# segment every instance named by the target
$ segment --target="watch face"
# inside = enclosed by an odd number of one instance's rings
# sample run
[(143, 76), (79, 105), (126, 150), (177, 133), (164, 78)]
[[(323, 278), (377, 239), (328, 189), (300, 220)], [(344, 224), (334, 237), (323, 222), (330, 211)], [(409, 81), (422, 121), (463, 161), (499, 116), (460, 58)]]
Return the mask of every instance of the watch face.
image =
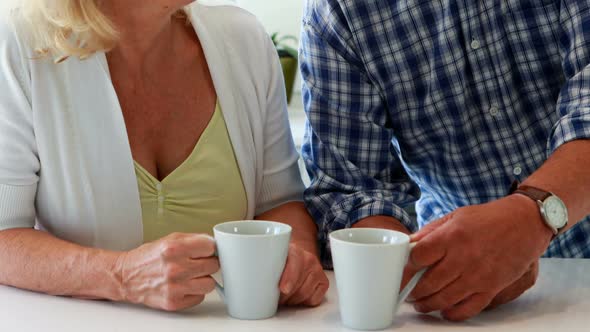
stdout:
[(544, 201), (543, 204), (544, 215), (551, 226), (555, 227), (556, 229), (560, 229), (566, 225), (568, 221), (568, 213), (567, 209), (565, 205), (559, 198), (555, 196), (551, 196)]

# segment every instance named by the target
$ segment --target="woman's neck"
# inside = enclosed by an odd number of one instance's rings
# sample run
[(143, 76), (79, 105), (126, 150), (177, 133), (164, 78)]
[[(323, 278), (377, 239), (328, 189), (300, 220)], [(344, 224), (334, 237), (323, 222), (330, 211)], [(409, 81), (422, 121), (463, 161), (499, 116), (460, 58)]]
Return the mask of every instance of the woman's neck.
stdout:
[(109, 57), (125, 63), (128, 70), (140, 73), (146, 68), (150, 68), (168, 59), (183, 46), (182, 41), (187, 39), (183, 36), (184, 28), (179, 19), (174, 17), (175, 13), (182, 9), (182, 7), (176, 8), (155, 5), (150, 1), (139, 0), (127, 1), (120, 1), (115, 0), (105, 2), (103, 10), (115, 25), (119, 32), (119, 40), (116, 48), (109, 52)]

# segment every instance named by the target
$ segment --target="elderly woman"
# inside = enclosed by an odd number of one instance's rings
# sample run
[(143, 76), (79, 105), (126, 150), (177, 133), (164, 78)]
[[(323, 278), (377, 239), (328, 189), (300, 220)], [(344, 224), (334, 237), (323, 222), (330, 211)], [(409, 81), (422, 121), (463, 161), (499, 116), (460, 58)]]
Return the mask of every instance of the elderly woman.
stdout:
[(0, 23), (0, 257), (0, 284), (51, 294), (137, 303), (165, 310), (179, 310), (199, 304), (215, 287), (211, 275), (219, 269), (211, 236), (206, 236), (218, 222), (256, 218), (279, 221), (292, 225), (293, 233), (288, 260), (280, 285), (282, 304), (319, 306), (329, 285), (317, 257), (316, 228), (301, 202), (303, 189), (297, 166), (298, 155), (294, 147), (289, 128), (281, 69), (273, 44), (253, 16), (238, 8), (209, 1), (171, 0), (25, 0)]

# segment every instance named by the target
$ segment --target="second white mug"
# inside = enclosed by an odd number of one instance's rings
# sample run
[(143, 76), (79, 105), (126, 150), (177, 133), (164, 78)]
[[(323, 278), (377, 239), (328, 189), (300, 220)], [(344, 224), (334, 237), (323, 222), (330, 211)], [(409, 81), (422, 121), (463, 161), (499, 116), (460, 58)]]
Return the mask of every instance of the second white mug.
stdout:
[(330, 243), (338, 292), (341, 317), (344, 325), (350, 328), (360, 330), (379, 330), (387, 328), (392, 325), (397, 311), (400, 305), (414, 288), (426, 270), (417, 273), (401, 293), (399, 291), (404, 269), (412, 247), (409, 236), (400, 232), (382, 229), (359, 228), (357, 229), (344, 229), (330, 233)]

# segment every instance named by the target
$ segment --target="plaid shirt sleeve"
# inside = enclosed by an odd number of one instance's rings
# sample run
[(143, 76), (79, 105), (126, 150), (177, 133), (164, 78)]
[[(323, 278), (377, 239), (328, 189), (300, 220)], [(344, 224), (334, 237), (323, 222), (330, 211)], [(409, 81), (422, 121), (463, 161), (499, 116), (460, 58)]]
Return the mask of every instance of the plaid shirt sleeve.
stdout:
[(350, 227), (360, 220), (370, 216), (382, 215), (396, 218), (412, 231), (417, 230), (417, 225), (401, 207), (415, 201), (419, 195), (418, 187), (409, 178), (395, 152), (395, 146), (392, 142), (393, 135), (381, 91), (373, 84), (355, 50), (352, 34), (346, 25), (342, 14), (322, 1), (322, 7), (310, 8), (316, 1), (308, 1), (303, 27), (300, 57), (303, 80), (303, 97), (308, 120), (302, 153), (311, 179), (311, 185), (306, 191), (304, 197), (307, 206), (318, 226), (324, 264), (330, 268), (328, 233), (334, 230)]
[[(561, 146), (571, 141), (582, 139), (590, 139), (590, 5), (589, 1), (563, 0), (562, 5), (560, 19), (563, 30), (561, 38), (563, 59), (563, 69), (566, 76), (566, 82), (561, 91), (557, 109), (560, 118), (554, 127), (548, 143), (548, 154), (552, 153)], [(588, 217), (573, 228), (555, 240), (545, 254), (545, 257), (584, 257), (584, 251), (588, 248), (579, 245), (587, 242), (587, 238), (590, 233), (590, 217)]]
[(566, 76), (566, 82), (561, 92), (557, 107), (560, 118), (554, 127), (548, 143), (548, 153), (550, 154), (567, 142), (580, 139), (590, 139), (590, 4), (586, 1), (562, 1), (562, 6), (560, 18), (563, 29), (562, 38), (563, 69)]

